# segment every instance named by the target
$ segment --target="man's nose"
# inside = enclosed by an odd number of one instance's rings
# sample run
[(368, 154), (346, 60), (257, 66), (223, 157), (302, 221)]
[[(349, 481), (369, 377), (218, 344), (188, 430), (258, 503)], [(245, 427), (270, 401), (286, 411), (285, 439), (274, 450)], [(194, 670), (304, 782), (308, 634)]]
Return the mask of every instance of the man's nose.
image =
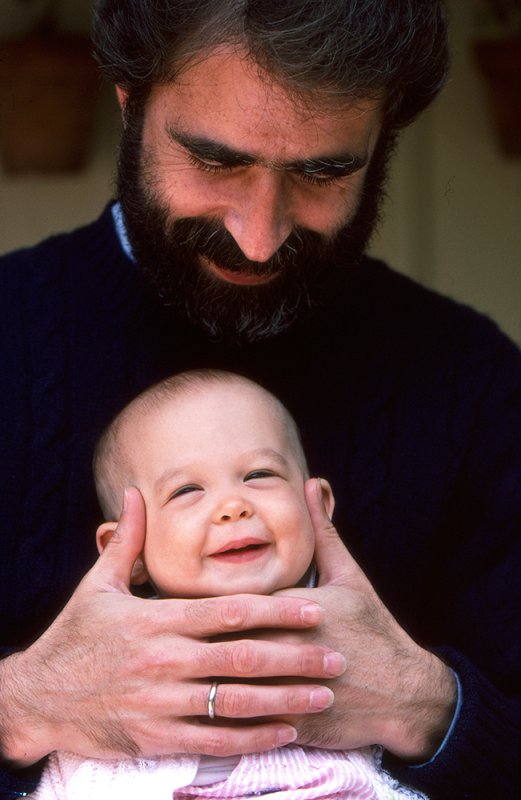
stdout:
[(223, 220), (226, 228), (233, 237), (247, 259), (258, 262), (264, 262), (274, 255), (292, 231), (293, 223), (291, 216), (291, 200), (284, 173), (264, 166), (256, 166), (249, 169), (236, 201), (227, 211)]
[(213, 523), (218, 524), (236, 522), (242, 519), (249, 519), (253, 514), (253, 507), (249, 502), (240, 497), (229, 497), (217, 504), (213, 516)]

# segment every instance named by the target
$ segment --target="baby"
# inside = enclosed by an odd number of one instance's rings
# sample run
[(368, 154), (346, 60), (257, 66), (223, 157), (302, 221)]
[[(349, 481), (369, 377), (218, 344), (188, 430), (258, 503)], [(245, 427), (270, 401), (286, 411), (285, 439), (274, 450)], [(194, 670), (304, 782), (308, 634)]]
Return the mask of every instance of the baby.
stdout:
[[(145, 391), (119, 414), (99, 441), (93, 464), (99, 500), (107, 521), (97, 529), (97, 544), (101, 552), (117, 525), (124, 488), (131, 485), (138, 487), (145, 501), (147, 526), (145, 548), (133, 568), (132, 584), (150, 584), (152, 596), (189, 598), (241, 593), (269, 593), (299, 585), (313, 586), (314, 533), (303, 491), (308, 472), (298, 430), (288, 411), (273, 395), (251, 381), (229, 372), (199, 370), (179, 374)], [(194, 797), (225, 798), (253, 798), (261, 795), (268, 800), (333, 799), (387, 800), (421, 796), (397, 784), (377, 766), (373, 750), (330, 751), (292, 745), (267, 752), (228, 758), (183, 755), (102, 761), (59, 752), (52, 754), (34, 798), (49, 800), (106, 798), (167, 800)], [(325, 507), (331, 516), (334, 502), (329, 482), (320, 479)], [(208, 712), (211, 719), (216, 714), (216, 682), (209, 693)]]

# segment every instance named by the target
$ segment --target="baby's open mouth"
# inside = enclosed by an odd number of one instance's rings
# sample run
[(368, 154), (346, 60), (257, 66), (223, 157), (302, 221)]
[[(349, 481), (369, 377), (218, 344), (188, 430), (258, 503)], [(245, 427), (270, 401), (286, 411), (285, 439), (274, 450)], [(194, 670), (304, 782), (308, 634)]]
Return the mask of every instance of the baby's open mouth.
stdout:
[(238, 561), (244, 561), (256, 558), (268, 550), (270, 544), (263, 542), (249, 542), (243, 543), (238, 541), (225, 546), (225, 547), (217, 552), (213, 553), (211, 557), (216, 560), (233, 562)]

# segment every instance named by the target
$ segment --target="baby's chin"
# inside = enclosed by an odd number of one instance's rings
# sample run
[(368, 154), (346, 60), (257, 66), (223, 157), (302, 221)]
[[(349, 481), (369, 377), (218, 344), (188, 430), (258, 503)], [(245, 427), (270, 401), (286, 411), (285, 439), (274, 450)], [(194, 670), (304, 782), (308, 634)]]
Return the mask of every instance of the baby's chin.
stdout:
[(238, 595), (271, 595), (281, 590), (292, 588), (295, 584), (284, 581), (261, 581), (253, 583), (243, 583), (239, 582), (231, 587), (229, 583), (221, 589), (213, 588), (212, 592), (205, 595), (201, 594), (193, 595), (193, 597), (224, 597)]
[(220, 588), (214, 586), (211, 591), (205, 593), (201, 592), (188, 591), (184, 592), (177, 587), (175, 590), (173, 587), (154, 588), (152, 592), (153, 596), (160, 599), (199, 599), (211, 597), (223, 597), (248, 594), (255, 595), (271, 595), (283, 590), (298, 587), (305, 587), (307, 583), (304, 576), (301, 581), (295, 582), (266, 580), (255, 582), (243, 583), (239, 582), (233, 586), (228, 583)]
[(304, 588), (315, 584), (309, 581), (312, 575), (312, 567), (309, 567), (303, 575), (299, 579), (289, 578), (270, 578), (260, 579), (256, 581), (239, 582), (235, 585), (228, 584), (222, 587), (221, 591), (217, 590), (212, 592), (212, 596), (228, 596), (240, 594), (271, 595), (283, 590), (295, 588)]
[(271, 595), (283, 590), (294, 588), (301, 588), (314, 586), (314, 567), (312, 563), (299, 578), (295, 576), (295, 572), (284, 575), (264, 575), (260, 573), (256, 576), (250, 576), (241, 575), (238, 569), (235, 576), (230, 576), (227, 580), (214, 578), (210, 583), (206, 581), (199, 587), (195, 585), (189, 586), (169, 585), (165, 582), (162, 586), (153, 585), (155, 596), (164, 599), (198, 599), (210, 597), (222, 597), (247, 594), (256, 595)]

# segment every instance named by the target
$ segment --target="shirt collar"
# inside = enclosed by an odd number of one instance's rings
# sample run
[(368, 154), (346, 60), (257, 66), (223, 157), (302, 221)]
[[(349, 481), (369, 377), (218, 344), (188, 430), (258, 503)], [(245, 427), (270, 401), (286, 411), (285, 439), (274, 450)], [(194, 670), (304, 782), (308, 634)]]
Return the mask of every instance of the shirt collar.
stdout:
[(128, 236), (127, 229), (120, 202), (118, 201), (113, 205), (111, 209), (116, 232), (124, 252), (131, 261), (135, 262), (135, 258), (132, 249)]

